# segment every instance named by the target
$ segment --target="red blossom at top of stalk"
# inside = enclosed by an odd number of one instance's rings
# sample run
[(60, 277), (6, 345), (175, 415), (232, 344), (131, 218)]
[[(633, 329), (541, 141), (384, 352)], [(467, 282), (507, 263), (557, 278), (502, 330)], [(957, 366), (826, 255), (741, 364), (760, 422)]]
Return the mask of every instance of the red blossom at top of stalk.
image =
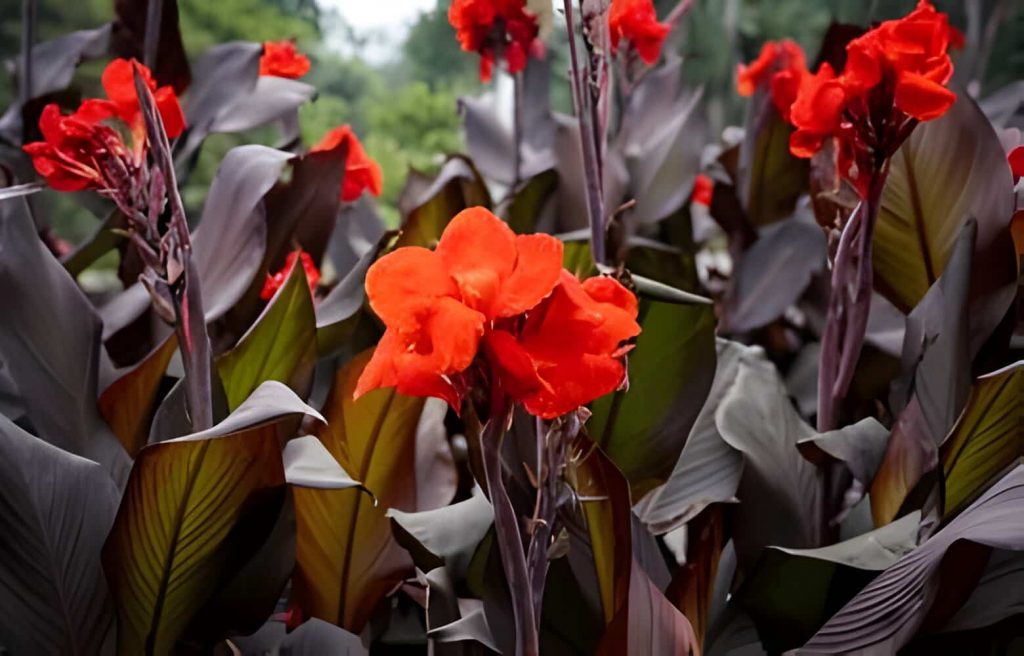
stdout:
[(379, 196), (382, 192), (383, 178), (382, 171), (378, 163), (370, 158), (349, 125), (345, 124), (329, 130), (320, 141), (311, 148), (310, 152), (314, 152), (332, 150), (347, 141), (348, 150), (345, 171), (341, 192), (341, 198), (345, 203), (357, 200), (365, 189), (375, 196)]
[(764, 44), (757, 59), (747, 65), (739, 64), (737, 68), (737, 91), (742, 96), (751, 96), (760, 88), (769, 88), (774, 105), (784, 120), (789, 121), (790, 107), (796, 98), (803, 80), (810, 74), (807, 67), (805, 54), (797, 43), (787, 39), (779, 41), (769, 41)]
[(263, 43), (263, 51), (259, 63), (259, 75), (280, 77), (294, 79), (300, 78), (307, 74), (311, 67), (310, 60), (296, 49), (295, 43), (289, 39), (280, 41), (268, 41)]
[(315, 292), (317, 286), (321, 278), (321, 274), (309, 254), (300, 249), (291, 252), (287, 255), (284, 266), (277, 273), (268, 274), (260, 294), (260, 298), (266, 301), (271, 299), (274, 295), (285, 283), (298, 257), (304, 270), (311, 293)]
[(828, 138), (837, 138), (840, 172), (863, 193), (871, 172), (896, 151), (918, 122), (936, 119), (943, 115), (955, 101), (956, 95), (945, 86), (954, 72), (948, 49), (962, 45), (962, 35), (949, 25), (948, 16), (939, 12), (926, 0), (921, 0), (915, 10), (903, 18), (884, 22), (848, 44), (845, 68), (839, 76), (825, 63), (816, 74), (803, 77), (790, 112), (790, 120), (796, 129), (790, 141), (791, 152), (798, 157), (812, 157)]
[[(110, 190), (125, 185), (139, 165), (147, 144), (145, 125), (135, 88), (132, 67), (137, 64), (144, 81), (154, 93), (157, 108), (169, 137), (173, 138), (181, 134), (185, 127), (184, 115), (171, 86), (157, 87), (148, 69), (134, 61), (117, 59), (109, 63), (101, 77), (107, 99), (86, 99), (72, 115), (63, 115), (58, 105), (50, 104), (43, 109), (39, 124), (44, 141), (26, 144), (23, 149), (32, 157), (35, 168), (51, 187), (60, 191), (78, 191), (86, 189)], [(114, 128), (118, 121), (127, 129), (132, 145), (126, 144), (123, 135)]]
[(612, 0), (608, 18), (612, 52), (614, 55), (618, 50), (621, 39), (628, 41), (643, 61), (650, 66), (657, 62), (665, 39), (670, 31), (670, 25), (658, 21), (652, 0)]
[(449, 22), (456, 31), (456, 36), (463, 50), (481, 55), (480, 78), (484, 83), (491, 80), (495, 58), (503, 55), (507, 65), (508, 72), (514, 74), (525, 69), (528, 53), (543, 53), (543, 45), (538, 38), (539, 26), (537, 17), (526, 9), (526, 0), (454, 0), (448, 11)]
[(629, 348), (625, 343), (639, 333), (636, 297), (613, 278), (598, 277), (580, 281), (562, 267), (562, 242), (546, 234), (515, 235), (506, 224), (482, 207), (466, 209), (450, 221), (434, 251), (419, 247), (402, 247), (381, 258), (367, 272), (366, 289), (370, 304), (387, 329), (358, 382), (355, 397), (381, 387), (394, 387), (402, 394), (443, 398), (457, 411), (468, 388), (475, 383), (488, 387), (493, 402), (504, 395), (523, 404), (527, 411), (542, 418), (555, 418), (621, 386), (626, 372), (621, 357)]
[(708, 176), (704, 174), (698, 174), (695, 179), (692, 194), (692, 202), (707, 207), (711, 205), (713, 199), (714, 185), (714, 181)]

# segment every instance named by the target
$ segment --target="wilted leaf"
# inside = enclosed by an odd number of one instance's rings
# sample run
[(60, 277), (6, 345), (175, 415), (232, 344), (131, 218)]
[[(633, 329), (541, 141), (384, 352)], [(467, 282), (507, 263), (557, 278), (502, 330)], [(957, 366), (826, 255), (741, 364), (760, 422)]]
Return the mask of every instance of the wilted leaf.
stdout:
[(203, 432), (149, 446), (140, 451), (112, 530), (103, 550), (103, 562), (118, 612), (118, 653), (173, 654), (177, 640), (202, 608), (258, 550), (273, 529), (286, 492), (277, 424), (285, 418), (304, 415), (320, 417), (281, 383), (267, 382), (223, 422)]
[(159, 386), (172, 356), (177, 348), (177, 339), (173, 334), (168, 337), (141, 362), (107, 387), (100, 396), (98, 403), (100, 412), (129, 455), (134, 456), (146, 444)]
[(961, 92), (951, 110), (940, 119), (920, 124), (892, 160), (873, 241), (873, 258), (876, 288), (905, 313), (918, 304), (932, 284), (938, 280), (952, 254), (960, 229), (969, 218), (977, 219), (978, 227), (971, 290), (971, 344), (973, 353), (1000, 322), (1012, 298), (1017, 274), (1009, 228), (1013, 207), (1012, 183), (1000, 143), (990, 124), (967, 93)]
[(980, 569), (989, 555), (989, 548), (1018, 552), (1024, 550), (1024, 525), (1019, 521), (1024, 508), (1024, 466), (1018, 466), (967, 509), (915, 550), (904, 556), (882, 573), (828, 621), (797, 654), (851, 653), (861, 649), (863, 653), (895, 653), (931, 620), (930, 615), (937, 609), (941, 612), (957, 608), (976, 584)]
[(431, 247), (436, 244), (449, 221), (461, 210), (475, 206), (490, 206), (491, 201), (485, 185), (471, 161), (462, 156), (451, 156), (425, 188), (407, 185), (399, 201), (400, 208), (408, 208), (403, 213), (402, 231), (396, 247), (413, 245)]
[(98, 462), (110, 472), (115, 481), (123, 481), (131, 464), (126, 453), (101, 418), (96, 405), (99, 362), (103, 355), (100, 340), (101, 324), (91, 305), (74, 281), (43, 245), (36, 234), (24, 198), (0, 202), (0, 286), (3, 290), (5, 319), (0, 324), (0, 359), (17, 385), (27, 414), (37, 435), (58, 447)]
[(262, 314), (234, 348), (217, 360), (217, 368), (227, 396), (229, 409), (237, 408), (263, 381), (274, 380), (287, 384), (301, 397), (308, 396), (316, 353), (315, 319), (312, 300), (304, 268), (296, 259), (285, 283), (272, 298)]
[(965, 409), (941, 449), (941, 459), (945, 481), (944, 517), (951, 517), (980, 495), (997, 476), (1024, 458), (1024, 361), (1019, 361), (1008, 367), (979, 378), (973, 387)]
[(113, 636), (114, 619), (106, 581), (99, 563), (100, 550), (116, 513), (119, 491), (100, 465), (61, 450), (26, 433), (0, 414), (0, 525), (0, 613), (0, 642), (14, 654), (109, 654)]
[(308, 614), (360, 632), (380, 600), (412, 570), (412, 561), (394, 540), (385, 512), (389, 507), (410, 512), (420, 510), (416, 487), (447, 473), (416, 470), (417, 428), (425, 400), (398, 395), (393, 389), (376, 390), (353, 402), (352, 397), (357, 379), (372, 353), (366, 351), (338, 371), (324, 411), (329, 424), (317, 435), (344, 470), (374, 493), (377, 502), (356, 489), (294, 489), (298, 526), (297, 566), (294, 578), (294, 595), (300, 607)]

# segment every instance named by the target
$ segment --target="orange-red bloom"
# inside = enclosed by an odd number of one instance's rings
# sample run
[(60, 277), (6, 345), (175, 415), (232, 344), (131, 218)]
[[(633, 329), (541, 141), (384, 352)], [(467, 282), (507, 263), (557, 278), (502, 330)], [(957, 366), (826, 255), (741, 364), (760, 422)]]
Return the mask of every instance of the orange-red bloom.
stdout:
[(670, 30), (669, 24), (658, 22), (652, 0), (612, 0), (608, 18), (612, 50), (613, 54), (617, 52), (621, 40), (629, 41), (641, 59), (649, 65), (653, 65), (659, 58), (662, 46)]
[(277, 272), (273, 274), (268, 274), (260, 294), (261, 300), (270, 300), (274, 295), (285, 283), (298, 257), (304, 270), (311, 293), (315, 291), (321, 277), (321, 274), (309, 254), (301, 250), (294, 250), (287, 255), (284, 266)]
[(311, 148), (311, 152), (332, 150), (347, 141), (348, 151), (344, 178), (341, 191), (341, 199), (346, 202), (351, 202), (357, 200), (364, 190), (368, 190), (372, 195), (377, 196), (381, 194), (383, 182), (382, 172), (378, 163), (367, 155), (362, 145), (352, 130), (350, 126), (346, 124), (332, 129), (325, 134), (321, 141)]
[(759, 87), (766, 87), (770, 89), (773, 103), (784, 120), (789, 120), (790, 107), (796, 98), (800, 87), (804, 80), (809, 74), (804, 53), (798, 44), (787, 39), (778, 42), (770, 41), (763, 45), (758, 58), (748, 65), (739, 64), (737, 68), (737, 91), (742, 96), (752, 96)]
[(43, 110), (39, 123), (44, 141), (26, 144), (23, 149), (32, 157), (34, 166), (50, 187), (58, 191), (78, 191), (86, 189), (106, 189), (111, 183), (107, 180), (108, 160), (115, 158), (128, 159), (130, 155), (120, 135), (108, 126), (84, 119), (77, 114), (64, 117), (56, 104), (49, 104)]
[(713, 199), (714, 181), (708, 176), (704, 174), (698, 174), (695, 179), (694, 186), (691, 197), (693, 203), (705, 206), (710, 206)]
[(492, 78), (493, 65), (497, 57), (503, 55), (510, 74), (524, 70), (529, 52), (543, 52), (543, 47), (538, 38), (539, 26), (536, 16), (526, 10), (526, 0), (454, 0), (449, 8), (448, 17), (450, 23), (456, 31), (456, 36), (463, 50), (481, 55), (480, 77), (483, 82), (487, 82)]
[(309, 59), (303, 54), (298, 52), (293, 41), (288, 40), (274, 42), (270, 41), (264, 42), (262, 54), (260, 60), (259, 75), (264, 76), (273, 76), (294, 79), (302, 78), (310, 69), (311, 65)]
[[(141, 158), (147, 143), (146, 130), (134, 84), (133, 62), (117, 58), (107, 66), (101, 78), (108, 99), (86, 99), (72, 115), (63, 115), (56, 104), (47, 105), (42, 112), (39, 123), (44, 141), (26, 144), (23, 149), (32, 157), (34, 166), (52, 188), (61, 191), (77, 191), (90, 188), (111, 191), (130, 184), (129, 178), (141, 165)], [(157, 88), (148, 69), (140, 65), (141, 76), (154, 93), (156, 104), (169, 137), (176, 137), (184, 130), (185, 120), (173, 89), (169, 86)], [(130, 148), (121, 134), (106, 122), (112, 119), (121, 122), (127, 129), (131, 139)]]
[(838, 76), (825, 64), (817, 74), (805, 76), (798, 86), (797, 98), (791, 106), (790, 120), (796, 129), (791, 138), (791, 150), (797, 157), (812, 157), (826, 139), (837, 138), (840, 172), (863, 192), (871, 171), (878, 163), (894, 154), (918, 121), (933, 120), (943, 115), (955, 101), (955, 94), (945, 87), (954, 71), (947, 50), (962, 43), (962, 35), (950, 26), (947, 15), (937, 12), (927, 0), (920, 0), (916, 9), (904, 18), (884, 22), (848, 44), (845, 68)]
[(90, 99), (83, 102), (77, 113), (81, 118), (97, 122), (113, 118), (121, 120), (129, 129), (137, 150), (141, 150), (145, 142), (145, 125), (135, 87), (133, 71), (133, 65), (138, 65), (142, 76), (146, 84), (153, 93), (157, 109), (163, 122), (168, 138), (175, 138), (183, 132), (186, 126), (185, 117), (173, 88), (169, 85), (158, 88), (148, 68), (133, 60), (115, 59), (108, 64), (101, 77), (102, 85), (107, 95), (107, 99)]
[(386, 331), (359, 380), (355, 397), (380, 387), (394, 387), (403, 394), (442, 397), (458, 410), (466, 384), (465, 374), (475, 362), (480, 362), (493, 393), (506, 394), (540, 417), (554, 418), (616, 388), (623, 381), (622, 343), (638, 334), (636, 299), (616, 281), (605, 277), (581, 282), (562, 268), (562, 243), (546, 234), (516, 236), (502, 221), (483, 208), (470, 208), (457, 215), (445, 230), (435, 251), (417, 247), (403, 247), (381, 258), (367, 271), (366, 288), (371, 306), (384, 323)]

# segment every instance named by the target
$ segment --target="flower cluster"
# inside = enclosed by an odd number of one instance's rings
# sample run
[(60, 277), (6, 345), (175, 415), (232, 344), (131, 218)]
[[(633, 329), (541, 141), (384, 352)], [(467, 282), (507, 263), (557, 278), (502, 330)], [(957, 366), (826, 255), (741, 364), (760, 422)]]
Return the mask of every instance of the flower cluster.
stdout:
[(494, 62), (498, 56), (504, 56), (509, 73), (516, 73), (524, 69), (530, 52), (543, 53), (543, 45), (538, 37), (539, 25), (537, 17), (527, 10), (525, 0), (454, 0), (449, 9), (448, 18), (464, 51), (477, 53), (481, 56), (480, 77), (483, 82), (488, 82), (492, 76)]
[(293, 41), (286, 40), (274, 42), (264, 42), (263, 51), (259, 63), (259, 76), (272, 76), (293, 79), (302, 78), (310, 69), (311, 65), (309, 59), (304, 55), (298, 52)]
[(382, 191), (383, 180), (382, 171), (378, 163), (370, 158), (349, 125), (345, 124), (329, 130), (319, 142), (311, 148), (310, 152), (329, 151), (346, 142), (348, 150), (344, 177), (341, 192), (341, 201), (350, 202), (357, 200), (365, 189), (375, 196), (379, 196)]
[[(113, 190), (123, 187), (139, 168), (147, 144), (146, 129), (134, 83), (133, 66), (138, 66), (144, 81), (153, 92), (157, 108), (169, 137), (173, 138), (181, 134), (185, 127), (185, 118), (172, 86), (158, 88), (148, 69), (134, 61), (116, 59), (107, 66), (101, 79), (107, 99), (86, 99), (72, 115), (63, 115), (58, 105), (50, 104), (44, 108), (39, 122), (44, 141), (26, 144), (23, 149), (31, 156), (36, 169), (52, 188), (61, 191), (77, 191), (86, 189)], [(119, 125), (126, 130), (131, 145), (126, 144), (123, 134), (114, 127)]]
[(705, 174), (698, 174), (694, 181), (694, 185), (691, 197), (693, 203), (707, 207), (711, 207), (714, 191), (714, 182), (710, 177)]
[(612, 54), (616, 53), (622, 40), (628, 41), (641, 59), (649, 65), (653, 65), (658, 60), (663, 43), (670, 30), (670, 25), (658, 21), (652, 0), (612, 0), (608, 17)]
[(841, 75), (824, 63), (816, 74), (804, 76), (790, 110), (790, 120), (795, 129), (790, 142), (791, 153), (799, 157), (812, 157), (827, 139), (836, 138), (839, 170), (864, 195), (871, 176), (901, 145), (917, 122), (933, 120), (943, 115), (955, 101), (956, 95), (945, 86), (954, 72), (948, 49), (962, 45), (962, 35), (949, 25), (948, 16), (939, 12), (926, 0), (921, 0), (915, 10), (903, 18), (884, 22), (848, 44), (846, 63)]
[(769, 41), (764, 44), (757, 59), (748, 65), (740, 64), (737, 68), (737, 91), (742, 96), (752, 96), (758, 89), (767, 88), (770, 92), (773, 103), (783, 120), (789, 121), (790, 108), (796, 98), (803, 80), (810, 75), (807, 67), (805, 54), (798, 44), (787, 39), (780, 41)]
[(387, 328), (358, 382), (355, 397), (381, 387), (395, 387), (403, 394), (440, 397), (458, 411), (466, 391), (477, 383), (490, 390), (491, 400), (508, 397), (522, 404), (530, 413), (543, 418), (555, 418), (621, 386), (625, 373), (621, 358), (629, 348), (627, 342), (641, 332), (636, 320), (638, 309), (636, 297), (613, 278), (598, 277), (581, 281), (562, 267), (562, 244), (556, 238), (541, 234), (516, 236), (503, 222), (484, 208), (469, 208), (456, 216), (445, 230), (435, 251), (419, 247), (402, 247), (378, 260), (367, 273), (366, 288), (370, 304)]
[(314, 293), (322, 275), (309, 254), (300, 249), (291, 252), (287, 255), (284, 266), (276, 273), (268, 274), (260, 294), (260, 298), (266, 301), (270, 300), (285, 283), (298, 257), (304, 270), (311, 293)]

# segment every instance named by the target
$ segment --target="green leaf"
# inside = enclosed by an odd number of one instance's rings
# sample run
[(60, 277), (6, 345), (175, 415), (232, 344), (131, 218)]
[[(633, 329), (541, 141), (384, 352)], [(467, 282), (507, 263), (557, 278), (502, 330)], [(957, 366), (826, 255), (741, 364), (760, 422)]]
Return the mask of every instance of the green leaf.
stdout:
[(172, 333), (136, 366), (108, 386), (101, 394), (98, 403), (102, 415), (129, 455), (133, 456), (148, 442), (150, 426), (159, 386), (170, 360), (177, 348), (177, 339)]
[(104, 546), (102, 559), (118, 614), (118, 650), (120, 654), (175, 654), (176, 642), (203, 607), (254, 556), (273, 531), (286, 490), (281, 455), (279, 425), (285, 419), (305, 415), (323, 419), (282, 384), (270, 381), (260, 386), (235, 412), (209, 430), (143, 448), (135, 462), (112, 530)]
[(918, 125), (891, 162), (873, 241), (873, 262), (876, 288), (903, 312), (909, 312), (924, 296), (930, 286), (936, 282), (949, 261), (962, 226), (971, 216), (979, 222), (971, 287), (972, 353), (1002, 319), (1013, 296), (1017, 270), (1009, 224), (1013, 211), (1013, 183), (1005, 161), (1006, 156), (991, 125), (967, 93), (960, 92), (956, 104), (941, 118)]
[(1024, 460), (1024, 365), (1024, 361), (1018, 361), (1012, 365), (977, 379), (963, 413), (941, 449), (941, 459), (945, 481), (944, 518), (954, 516), (981, 494), (991, 482), (1008, 469)]
[(547, 170), (529, 179), (521, 186), (512, 199), (506, 213), (506, 219), (513, 231), (519, 234), (524, 234), (536, 231), (536, 223), (546, 203), (558, 187), (558, 176), (555, 170)]
[(305, 613), (359, 633), (383, 597), (413, 570), (411, 559), (393, 538), (386, 510), (391, 507), (411, 513), (437, 506), (432, 503), (421, 508), (429, 489), (449, 490), (441, 504), (446, 504), (454, 493), (454, 474), (448, 466), (417, 466), (418, 450), (431, 450), (428, 438), (418, 435), (425, 399), (401, 396), (392, 389), (375, 390), (355, 401), (352, 397), (359, 376), (372, 354), (366, 351), (338, 370), (324, 409), (328, 424), (316, 435), (345, 472), (371, 490), (377, 501), (357, 489), (321, 489), (294, 487), (297, 522), (297, 564), (293, 581), (295, 599)]
[(236, 409), (263, 381), (274, 380), (285, 383), (303, 397), (308, 393), (316, 352), (316, 325), (311, 295), (303, 266), (297, 257), (285, 283), (277, 292), (256, 322), (233, 349), (217, 360), (217, 366), (227, 397), (229, 409)]
[(737, 190), (751, 224), (755, 227), (760, 227), (792, 215), (798, 198), (808, 187), (808, 160), (796, 158), (789, 151), (789, 137), (793, 130), (776, 111), (769, 93), (761, 92), (750, 106), (744, 139), (740, 146)]

